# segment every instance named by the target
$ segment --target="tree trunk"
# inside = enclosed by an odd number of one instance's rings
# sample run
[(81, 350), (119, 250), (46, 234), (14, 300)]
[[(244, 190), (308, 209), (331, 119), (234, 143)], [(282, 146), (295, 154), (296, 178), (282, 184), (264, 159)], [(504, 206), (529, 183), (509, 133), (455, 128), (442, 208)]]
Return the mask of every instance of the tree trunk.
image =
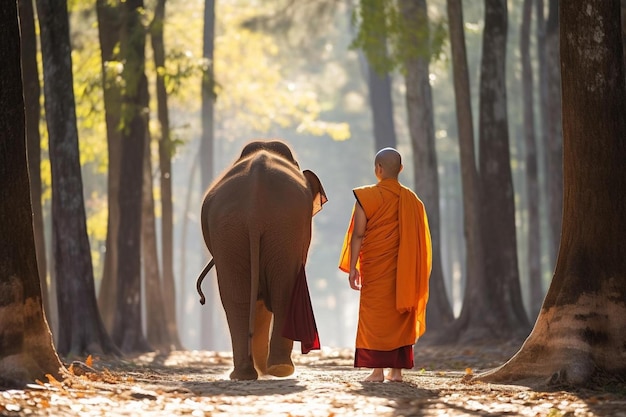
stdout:
[(121, 15), (119, 6), (107, 0), (97, 0), (96, 5), (99, 37), (101, 49), (101, 68), (107, 137), (108, 157), (107, 185), (108, 213), (106, 248), (103, 271), (98, 298), (98, 302), (105, 327), (112, 332), (115, 311), (117, 287), (118, 238), (119, 222), (119, 193), (121, 154), (121, 133), (119, 128), (121, 120), (121, 88), (116, 80), (118, 76), (115, 66), (108, 64), (120, 59), (115, 49), (118, 45), (121, 26)]
[(142, 245), (141, 243), (143, 271), (145, 287), (146, 317), (146, 329), (147, 339), (151, 346), (165, 352), (172, 350), (171, 341), (168, 330), (165, 313), (159, 266), (156, 229), (155, 208), (153, 193), (152, 168), (151, 160), (150, 137), (146, 129), (146, 137), (144, 148), (143, 184), (142, 223)]
[(626, 244), (626, 175), (624, 162), (626, 158), (626, 122), (624, 116), (626, 105), (619, 13), (619, 0), (588, 0), (576, 2), (562, 2), (560, 7), (561, 25), (561, 67), (563, 100), (564, 176), (565, 192), (561, 244), (554, 276), (534, 329), (518, 353), (503, 366), (480, 377), (486, 381), (503, 382), (524, 382), (539, 385), (547, 383), (576, 386), (600, 384), (606, 387), (606, 376), (617, 376), (621, 381), (626, 373), (626, 358), (623, 353), (626, 334)]
[(393, 106), (391, 90), (391, 78), (388, 73), (382, 74), (378, 74), (368, 62), (367, 64), (368, 86), (370, 105), (372, 110), (374, 135), (375, 151), (388, 147), (396, 148), (397, 144), (393, 114)]
[(456, 109), (458, 128), (462, 187), (463, 195), (463, 212), (466, 258), (466, 271), (467, 275), (462, 309), (459, 317), (448, 331), (443, 333), (441, 342), (451, 342), (456, 340), (464, 328), (473, 329), (490, 326), (485, 326), (484, 321), (491, 317), (482, 299), (481, 292), (486, 286), (483, 259), (483, 245), (481, 236), (480, 197), (480, 186), (476, 163), (473, 121), (472, 114), (469, 75), (463, 25), (463, 12), (461, 0), (448, 0), (447, 5), (450, 34)]
[(521, 28), (520, 47), (522, 70), (523, 121), (525, 152), (525, 165), (527, 213), (527, 254), (530, 303), (530, 317), (534, 319), (538, 315), (543, 299), (543, 291), (541, 277), (541, 242), (539, 218), (539, 209), (540, 197), (538, 179), (538, 164), (535, 128), (533, 86), (533, 72), (530, 54), (530, 32), (533, 4), (534, 0), (523, 0), (523, 15)]
[(51, 327), (55, 328), (57, 319), (56, 302), (53, 309), (50, 301), (51, 297), (47, 282), (46, 251), (42, 203), (41, 158), (41, 138), (39, 130), (41, 111), (40, 100), (41, 92), (37, 62), (37, 41), (35, 25), (33, 0), (18, 0), (22, 47), (21, 51), (22, 73), (24, 88), (24, 98), (26, 114), (26, 128), (31, 198), (33, 211), (33, 223), (35, 234), (35, 244), (37, 252), (37, 261), (42, 291), (42, 297), (44, 309)]
[[(545, 214), (539, 217), (546, 222), (542, 224), (543, 235), (542, 239), (542, 251), (547, 259), (544, 266), (547, 270), (552, 271), (555, 263), (554, 245), (552, 239), (552, 233), (549, 227), (549, 202), (550, 198), (549, 191), (549, 177), (548, 151), (549, 147), (548, 136), (548, 76), (546, 48), (546, 23), (544, 7), (544, 0), (536, 0), (536, 35), (537, 65), (539, 77), (538, 86), (538, 98), (537, 103), (539, 107), (539, 121), (538, 138), (537, 142), (538, 148), (539, 170), (543, 179), (540, 184), (540, 194), (541, 208), (540, 212)], [(536, 301), (531, 300), (531, 305)], [(542, 292), (542, 299), (545, 294)]]
[[(505, 73), (507, 27), (508, 14), (506, 0), (485, 0), (485, 22), (482, 51), (480, 85), (479, 144), (479, 158), (481, 189), (481, 221), (486, 287), (482, 289), (483, 303), (490, 306), (491, 314), (496, 317), (497, 326), (490, 329), (493, 336), (497, 338), (508, 338), (513, 335), (526, 337), (529, 325), (522, 301), (518, 270), (515, 217), (514, 195), (510, 159)], [(468, 331), (465, 335), (472, 338), (477, 336), (477, 332)]]
[(119, 252), (117, 269), (118, 273), (116, 307), (113, 330), (113, 339), (123, 352), (139, 352), (151, 350), (142, 332), (141, 273), (141, 231), (143, 154), (147, 125), (144, 113), (148, 100), (147, 79), (145, 73), (145, 29), (141, 23), (143, 4), (143, 0), (127, 0), (122, 6), (122, 26), (120, 48), (121, 55), (125, 63), (122, 75), (125, 82), (125, 88), (122, 96), (124, 125), (121, 131), (121, 178), (124, 178), (124, 187), (119, 188), (120, 221), (118, 239)]
[[(162, 247), (162, 279), (161, 292), (163, 296), (163, 306), (165, 314), (166, 324), (169, 335), (168, 344), (179, 350), (182, 346), (179, 339), (176, 316), (176, 293), (173, 260), (173, 243), (174, 239), (173, 228), (172, 171), (172, 164), (171, 159), (174, 151), (171, 136), (169, 120), (167, 97), (164, 75), (161, 71), (157, 70), (156, 74), (156, 87), (158, 119), (161, 127), (161, 136), (159, 142), (159, 156), (161, 199), (162, 233), (161, 243)], [(165, 0), (159, 0), (156, 7), (154, 20), (151, 26), (151, 39), (155, 65), (156, 69), (165, 68), (165, 51), (163, 37), (163, 30), (165, 15)]]
[(563, 202), (563, 176), (562, 171), (563, 167), (562, 152), (561, 95), (561, 86), (559, 52), (559, 29), (558, 14), (559, 0), (549, 0), (549, 14), (546, 26), (546, 38), (545, 42), (546, 54), (547, 82), (547, 102), (548, 106), (547, 113), (547, 130), (548, 142), (547, 155), (549, 172), (547, 176), (548, 184), (549, 210), (548, 214), (549, 220), (549, 230), (551, 234), (551, 253), (554, 258), (559, 251), (559, 244), (561, 232), (561, 222)]
[[(208, 65), (203, 75), (202, 84), (202, 107), (201, 112), (202, 132), (199, 161), (200, 159), (201, 179), (200, 183), (202, 195), (207, 190), (213, 178), (214, 172), (214, 103), (216, 98), (213, 61), (214, 57), (215, 15), (215, 0), (205, 0), (203, 43), (203, 56)], [(213, 307), (216, 303), (214, 282), (206, 287), (206, 307), (201, 316), (201, 347), (210, 349), (214, 342), (215, 331), (213, 325), (214, 311)]]
[(416, 45), (421, 54), (409, 57), (405, 62), (406, 103), (414, 163), (414, 182), (416, 192), (424, 202), (430, 226), (433, 254), (430, 282), (430, 296), (428, 305), (427, 324), (431, 335), (435, 335), (446, 323), (453, 321), (453, 313), (445, 290), (441, 260), (441, 247), (438, 168), (435, 144), (433, 106), (429, 75), (430, 46), (426, 0), (402, 0), (399, 4), (406, 28), (419, 28), (419, 30), (407, 30), (407, 44)]
[(50, 160), (52, 179), (52, 222), (53, 252), (57, 282), (57, 294), (59, 318), (59, 327), (57, 349), (62, 355), (83, 355), (91, 353), (117, 353), (103, 325), (97, 306), (89, 242), (87, 233), (77, 132), (67, 6), (65, 1), (37, 0), (37, 9), (40, 27), (43, 62), (46, 119), (48, 128)]
[(58, 378), (63, 367), (54, 349), (52, 338), (43, 310), (32, 218), (27, 160), (24, 104), (20, 66), (20, 35), (16, 2), (5, 2), (0, 9), (0, 63), (0, 160), (0, 237), (0, 293), (0, 345), (0, 388), (19, 388), (38, 379), (43, 379), (48, 372)]
[[(376, 23), (382, 14), (381, 7), (382, 3), (377, 0), (363, 0), (360, 2), (362, 25), (373, 31), (376, 26), (376, 32), (371, 34), (371, 45), (365, 50), (359, 51), (361, 59), (363, 71), (367, 81), (373, 126), (375, 152), (386, 147), (397, 147), (397, 142), (393, 114), (393, 104), (391, 90), (391, 79), (388, 72), (384, 69), (389, 58), (388, 54), (386, 30)], [(353, 11), (349, 9), (352, 17)]]

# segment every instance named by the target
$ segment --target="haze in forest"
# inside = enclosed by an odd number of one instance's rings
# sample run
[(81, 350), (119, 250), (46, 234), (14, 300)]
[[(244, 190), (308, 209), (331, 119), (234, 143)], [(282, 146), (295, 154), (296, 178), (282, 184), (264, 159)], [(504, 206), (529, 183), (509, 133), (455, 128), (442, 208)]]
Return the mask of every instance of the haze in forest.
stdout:
[[(331, 13), (309, 16), (315, 9), (306, 6), (289, 18), (295, 20), (290, 30), (276, 30), (271, 24), (288, 13), (272, 2), (234, 0), (216, 2), (215, 65), (216, 90), (214, 138), (215, 176), (236, 159), (243, 145), (254, 138), (281, 138), (291, 146), (302, 169), (312, 169), (318, 174), (330, 200), (313, 220), (313, 234), (306, 273), (323, 346), (353, 346), (359, 295), (349, 288), (346, 276), (337, 269), (339, 253), (354, 202), (352, 188), (374, 182), (373, 157), (376, 152), (367, 85), (367, 72), (363, 52), (352, 46), (356, 33), (348, 3), (335, 5)], [(176, 280), (178, 329), (184, 348), (230, 350), (230, 342), (222, 308), (217, 299), (201, 307), (194, 281), (210, 257), (202, 240), (199, 219), (203, 191), (200, 186), (198, 152), (201, 132), (200, 99), (202, 56), (203, 1), (168, 0), (164, 29), (167, 60), (170, 124), (176, 144), (172, 170), (174, 214), (174, 275)], [(96, 288), (100, 287), (106, 241), (106, 148), (103, 107), (101, 99), (96, 17), (92, 5), (77, 0), (71, 4), (70, 23), (74, 77), (85, 198)], [(441, 255), (445, 287), (455, 313), (460, 313), (464, 287), (465, 264), (460, 167), (449, 42), (444, 41), (430, 63), (436, 145), (438, 162), (441, 221)], [(525, 207), (520, 54), (518, 50), (521, 2), (509, 2), (507, 85), (511, 162), (517, 207), (517, 235), (519, 260), (526, 257)], [(484, 11), (481, 2), (464, 2), (464, 17), (475, 131), (478, 127), (478, 88)], [(405, 169), (399, 180), (413, 189), (413, 157), (407, 124), (403, 73), (397, 69), (391, 72), (394, 122), (398, 148), (404, 159)], [(447, 27), (445, 1), (430, 1), (428, 12), (432, 27)], [(543, 250), (541, 278), (545, 288), (551, 276), (552, 259)], [(529, 307), (526, 262), (520, 262), (521, 288)], [(215, 334), (209, 345), (202, 343), (200, 326), (212, 326)], [(44, 207), (49, 207), (49, 177), (44, 176)], [(154, 71), (149, 43), (146, 47), (148, 71)], [(151, 111), (150, 127), (156, 130), (156, 111)], [(214, 270), (203, 286), (215, 285)], [(213, 310), (213, 323), (205, 323), (209, 308)], [(50, 212), (44, 212), (46, 224), (50, 224)], [(538, 245), (548, 247), (544, 235)], [(151, 83), (151, 101), (155, 101), (154, 87)], [(533, 39), (533, 65), (537, 65)], [(46, 173), (47, 160), (41, 164)], [(108, 70), (117, 71), (113, 63)]]

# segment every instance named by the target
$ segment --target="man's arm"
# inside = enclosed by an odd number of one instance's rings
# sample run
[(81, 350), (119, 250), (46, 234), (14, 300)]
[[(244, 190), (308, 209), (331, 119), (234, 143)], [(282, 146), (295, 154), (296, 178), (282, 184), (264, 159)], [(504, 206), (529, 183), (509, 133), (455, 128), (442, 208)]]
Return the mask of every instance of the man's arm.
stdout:
[(350, 267), (349, 280), (351, 288), (355, 290), (360, 290), (361, 286), (361, 278), (360, 273), (356, 268), (357, 261), (360, 253), (360, 250), (367, 223), (367, 219), (364, 211), (358, 201), (355, 203), (354, 216), (354, 224), (351, 238), (350, 251)]

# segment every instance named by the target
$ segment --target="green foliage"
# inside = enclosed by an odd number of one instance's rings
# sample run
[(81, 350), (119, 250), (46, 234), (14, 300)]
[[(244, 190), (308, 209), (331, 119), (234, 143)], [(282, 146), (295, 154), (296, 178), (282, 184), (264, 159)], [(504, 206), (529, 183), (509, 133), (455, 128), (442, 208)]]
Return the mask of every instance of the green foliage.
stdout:
[[(408, 60), (425, 57), (431, 60), (439, 58), (443, 51), (448, 37), (445, 20), (442, 16), (439, 20), (418, 22), (409, 21), (402, 15), (397, 0), (360, 0), (359, 6), (355, 9), (352, 15), (352, 23), (357, 29), (357, 34), (350, 47), (363, 50), (371, 66), (379, 73), (387, 73), (397, 69), (402, 70), (404, 65)], [(422, 39), (428, 37), (427, 42), (415, 42), (414, 39)], [(429, 46), (426, 48), (419, 46), (425, 44)]]

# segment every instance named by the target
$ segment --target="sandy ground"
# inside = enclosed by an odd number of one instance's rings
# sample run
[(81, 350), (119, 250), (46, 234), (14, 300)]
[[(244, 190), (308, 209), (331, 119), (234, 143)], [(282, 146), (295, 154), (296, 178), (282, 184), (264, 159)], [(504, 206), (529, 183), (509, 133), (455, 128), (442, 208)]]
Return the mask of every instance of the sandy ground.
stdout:
[[(369, 371), (352, 367), (352, 349), (323, 349), (304, 356), (294, 351), (297, 372), (289, 378), (263, 377), (256, 381), (229, 381), (228, 375), (232, 368), (231, 354), (205, 351), (178, 351), (167, 354), (152, 353), (121, 360), (95, 357), (91, 367), (96, 371), (58, 381), (51, 379), (32, 384), (24, 390), (0, 391), (0, 416), (240, 416), (257, 415), (280, 416), (508, 416), (626, 416), (626, 385), (608, 386), (601, 390), (592, 390), (537, 392), (521, 386), (495, 385), (472, 381), (471, 376), (481, 370), (498, 365), (516, 349), (511, 346), (500, 347), (454, 348), (426, 348), (417, 350), (416, 369), (405, 371), (403, 382), (366, 383), (362, 381)], [(74, 372), (79, 375), (79, 368), (75, 367)]]

